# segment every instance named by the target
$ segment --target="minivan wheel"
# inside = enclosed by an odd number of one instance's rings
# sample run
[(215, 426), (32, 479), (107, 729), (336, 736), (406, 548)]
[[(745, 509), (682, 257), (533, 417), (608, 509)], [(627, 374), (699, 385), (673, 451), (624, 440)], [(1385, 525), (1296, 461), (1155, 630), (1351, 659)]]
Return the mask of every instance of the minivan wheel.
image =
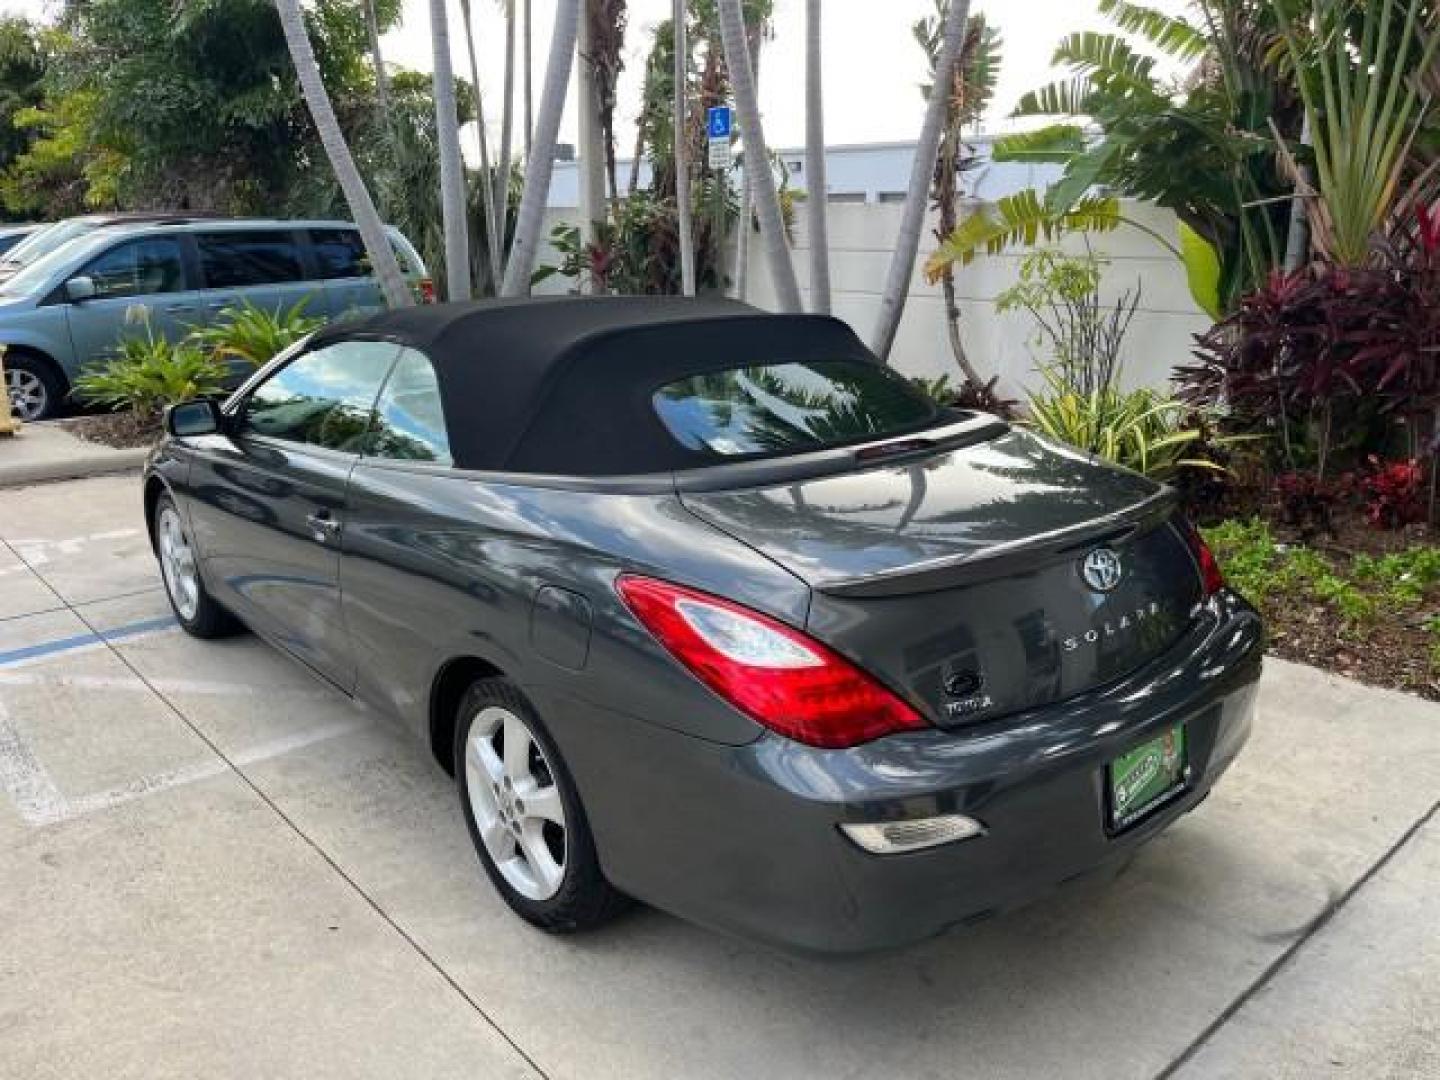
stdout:
[(478, 680), (464, 695), (457, 714), (455, 750), (456, 776), (464, 818), (480, 859), (493, 884), (511, 909), (533, 925), (552, 933), (576, 932), (604, 923), (624, 909), (628, 900), (608, 883), (601, 872), (592, 836), (575, 787), (557, 748), (530, 703), (513, 683), (501, 677)]
[(6, 387), (12, 412), (21, 421), (32, 422), (48, 419), (59, 410), (64, 394), (60, 378), (48, 362), (33, 355), (10, 352), (3, 359)]
[(175, 616), (185, 631), (195, 637), (205, 639), (220, 637), (236, 632), (239, 628), (238, 622), (208, 594), (201, 577), (194, 549), (177, 507), (169, 494), (160, 494), (154, 506), (154, 531), (156, 555), (159, 562), (167, 596)]

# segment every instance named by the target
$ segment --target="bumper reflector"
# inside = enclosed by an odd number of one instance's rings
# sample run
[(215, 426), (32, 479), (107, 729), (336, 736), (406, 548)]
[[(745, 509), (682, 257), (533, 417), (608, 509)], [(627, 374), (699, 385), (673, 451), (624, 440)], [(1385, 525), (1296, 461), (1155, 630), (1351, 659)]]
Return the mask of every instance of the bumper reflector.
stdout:
[(877, 823), (846, 823), (840, 825), (840, 830), (865, 851), (875, 854), (893, 854), (913, 851), (964, 840), (983, 835), (985, 829), (981, 823), (964, 815), (953, 814), (927, 818)]

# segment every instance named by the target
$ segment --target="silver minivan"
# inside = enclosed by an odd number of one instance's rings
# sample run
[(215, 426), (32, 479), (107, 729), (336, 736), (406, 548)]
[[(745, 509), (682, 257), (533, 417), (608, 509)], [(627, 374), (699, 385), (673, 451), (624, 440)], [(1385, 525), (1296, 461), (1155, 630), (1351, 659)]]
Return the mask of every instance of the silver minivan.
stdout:
[[(11, 407), (21, 419), (34, 421), (51, 416), (60, 408), (76, 375), (87, 365), (111, 355), (125, 333), (134, 333), (135, 309), (142, 307), (153, 331), (175, 341), (215, 320), (223, 310), (246, 301), (271, 312), (307, 299), (306, 313), (329, 319), (382, 305), (357, 227), (342, 221), (218, 220), (116, 225), (89, 230), (30, 263), (0, 285), (0, 343), (6, 347), (4, 363)], [(420, 300), (433, 301), (435, 288), (417, 251), (403, 235), (391, 227), (388, 232), (405, 276)]]

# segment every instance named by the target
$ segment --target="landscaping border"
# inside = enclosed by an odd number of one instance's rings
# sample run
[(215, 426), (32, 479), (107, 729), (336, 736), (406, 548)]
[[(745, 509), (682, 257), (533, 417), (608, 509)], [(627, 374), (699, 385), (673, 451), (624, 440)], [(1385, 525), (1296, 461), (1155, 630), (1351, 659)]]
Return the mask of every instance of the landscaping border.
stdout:
[(0, 489), (54, 481), (84, 478), (138, 469), (145, 462), (149, 448), (115, 449), (81, 439), (63, 429), (57, 421), (24, 424), (18, 433), (0, 441)]

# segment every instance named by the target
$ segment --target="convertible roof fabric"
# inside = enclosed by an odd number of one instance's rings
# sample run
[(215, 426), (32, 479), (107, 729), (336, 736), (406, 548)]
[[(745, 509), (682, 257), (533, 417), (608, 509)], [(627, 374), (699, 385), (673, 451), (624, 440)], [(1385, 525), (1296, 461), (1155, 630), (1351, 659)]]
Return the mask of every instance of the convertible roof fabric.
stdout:
[(355, 338), (389, 340), (423, 351), (436, 365), (453, 459), (460, 469), (582, 476), (607, 476), (671, 471), (713, 464), (713, 457), (685, 447), (665, 429), (651, 403), (657, 389), (687, 376), (736, 367), (808, 359), (852, 358), (879, 363), (843, 322), (819, 315), (771, 315), (739, 302), (668, 297), (560, 297), (421, 306), (388, 312), (320, 332), (315, 345)]

